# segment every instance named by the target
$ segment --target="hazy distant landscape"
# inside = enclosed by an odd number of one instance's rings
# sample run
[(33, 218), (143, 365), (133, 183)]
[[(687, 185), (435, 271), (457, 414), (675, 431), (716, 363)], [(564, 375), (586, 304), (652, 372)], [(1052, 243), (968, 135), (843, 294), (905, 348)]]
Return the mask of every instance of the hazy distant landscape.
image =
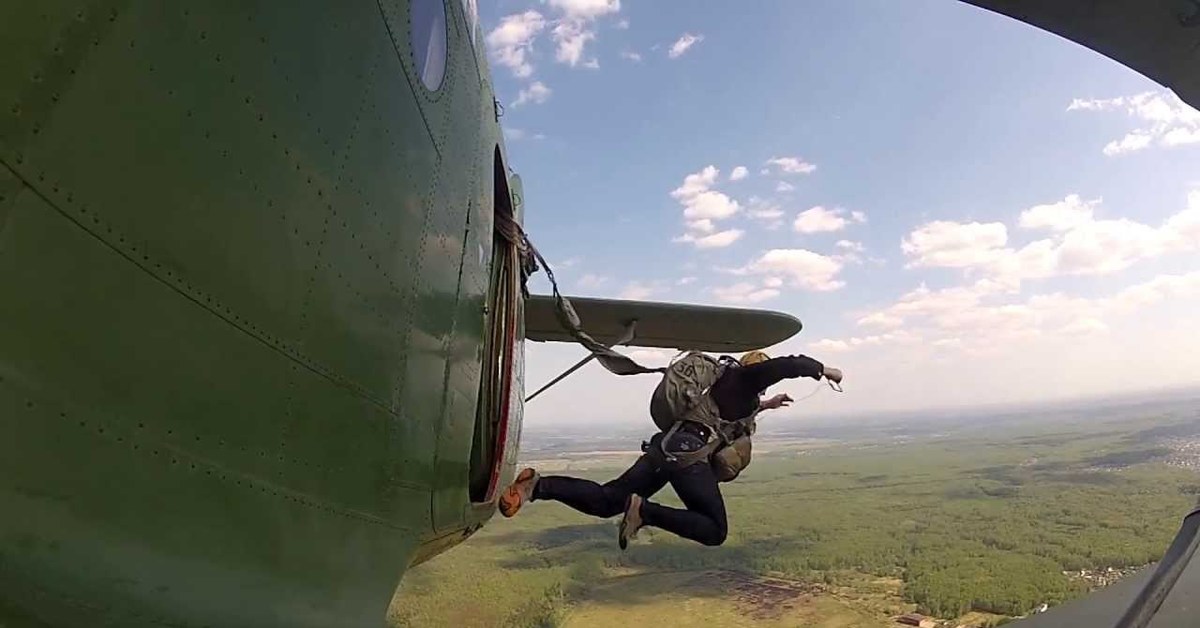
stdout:
[[(1159, 559), (1200, 489), (1200, 396), (1180, 394), (1166, 400), (1134, 399), (969, 415), (952, 413), (874, 421), (765, 423), (756, 439), (754, 464), (734, 483), (723, 485), (730, 516), (730, 536), (724, 547), (705, 548), (647, 528), (626, 553), (616, 547), (616, 520), (594, 520), (551, 501), (532, 504), (512, 521), (498, 517), (467, 543), (409, 572), (388, 613), (391, 626), (607, 626), (627, 624), (762, 626), (895, 626), (895, 616), (917, 610), (953, 625), (986, 626), (1076, 598)], [(522, 438), (525, 460), (545, 473), (565, 472), (604, 481), (625, 469), (648, 429), (594, 428), (563, 431), (527, 429)], [(678, 506), (669, 487), (655, 499)]]

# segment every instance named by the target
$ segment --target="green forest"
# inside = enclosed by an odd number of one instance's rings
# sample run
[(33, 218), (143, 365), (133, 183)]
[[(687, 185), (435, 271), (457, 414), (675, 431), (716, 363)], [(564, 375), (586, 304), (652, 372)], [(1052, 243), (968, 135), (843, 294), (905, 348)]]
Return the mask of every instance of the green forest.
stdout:
[[(475, 539), (412, 571), (399, 590), (390, 613), (392, 625), (474, 625), (475, 616), (488, 619), (480, 625), (557, 625), (615, 574), (726, 571), (776, 576), (819, 585), (846, 597), (882, 578), (900, 582), (893, 601), (878, 596), (874, 616), (885, 626), (888, 614), (914, 610), (949, 620), (973, 611), (1005, 616), (1023, 615), (1041, 603), (1053, 605), (1084, 595), (1095, 584), (1064, 572), (1141, 566), (1159, 559), (1200, 490), (1196, 471), (1169, 464), (1171, 449), (1162, 445), (1162, 436), (1200, 431), (1195, 414), (1182, 417), (1111, 417), (1050, 422), (1026, 421), (1010, 426), (936, 438), (912, 439), (879, 438), (757, 453), (753, 464), (737, 481), (723, 486), (730, 518), (730, 537), (722, 547), (709, 548), (682, 541), (663, 531), (646, 529), (626, 553), (616, 549), (616, 522), (590, 519), (556, 503), (535, 503), (513, 520), (495, 519)], [(605, 481), (621, 471), (614, 467), (575, 474)], [(655, 499), (678, 506), (669, 487)]]

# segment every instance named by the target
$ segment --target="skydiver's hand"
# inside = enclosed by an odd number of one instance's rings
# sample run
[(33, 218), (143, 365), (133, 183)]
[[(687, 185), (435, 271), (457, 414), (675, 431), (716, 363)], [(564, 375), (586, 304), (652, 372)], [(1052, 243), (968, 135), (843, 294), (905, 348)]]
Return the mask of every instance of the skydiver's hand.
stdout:
[(761, 407), (763, 409), (775, 409), (786, 406), (793, 401), (787, 394), (778, 394), (771, 398), (762, 402)]
[(832, 367), (825, 367), (823, 373), (824, 377), (835, 383), (841, 383), (843, 376), (842, 372), (840, 369)]

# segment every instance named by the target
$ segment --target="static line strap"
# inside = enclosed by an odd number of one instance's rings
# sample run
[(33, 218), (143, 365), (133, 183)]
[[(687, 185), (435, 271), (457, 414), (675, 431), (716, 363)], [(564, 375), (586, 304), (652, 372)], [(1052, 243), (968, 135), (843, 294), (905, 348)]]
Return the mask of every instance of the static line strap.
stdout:
[(794, 400), (794, 403), (798, 403), (804, 401), (813, 397), (823, 391), (826, 387), (819, 381), (811, 392), (797, 400)]
[(497, 229), (506, 240), (517, 246), (522, 263), (522, 293), (528, 297), (527, 278), (540, 268), (544, 271), (551, 285), (558, 322), (572, 337), (575, 341), (589, 351), (589, 356), (582, 360), (531, 395), (526, 401), (531, 399), (593, 359), (609, 371), (618, 375), (628, 375), (666, 372), (664, 368), (649, 368), (638, 363), (631, 358), (614, 350), (612, 346), (629, 343), (634, 338), (636, 321), (631, 321), (618, 341), (611, 346), (602, 344), (589, 335), (583, 328), (579, 317), (568, 298), (562, 295), (551, 267), (530, 240), (520, 225), (511, 217), (502, 212), (497, 215)]
[[(527, 403), (569, 375), (585, 365), (592, 360), (596, 358), (596, 354), (590, 352), (588, 355), (540, 388), (525, 399)], [(636, 334), (636, 319), (626, 327), (626, 330), (618, 340), (612, 346), (623, 345), (633, 340)]]
[(818, 382), (812, 391), (806, 395), (793, 401), (793, 403), (798, 403), (813, 397), (821, 392), (826, 388), (825, 384), (828, 384), (828, 387), (836, 392), (840, 393), (844, 392), (840, 384), (836, 383), (831, 380), (826, 380), (826, 382)]

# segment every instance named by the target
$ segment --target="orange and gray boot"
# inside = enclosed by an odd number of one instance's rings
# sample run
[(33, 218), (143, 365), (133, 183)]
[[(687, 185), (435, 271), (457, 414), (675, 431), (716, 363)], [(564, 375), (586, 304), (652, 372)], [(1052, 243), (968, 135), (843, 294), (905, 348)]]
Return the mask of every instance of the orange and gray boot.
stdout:
[(515, 480), (501, 495), (499, 501), (499, 509), (505, 517), (513, 517), (524, 503), (532, 500), (533, 492), (539, 478), (537, 472), (531, 468), (526, 468), (521, 471)]

